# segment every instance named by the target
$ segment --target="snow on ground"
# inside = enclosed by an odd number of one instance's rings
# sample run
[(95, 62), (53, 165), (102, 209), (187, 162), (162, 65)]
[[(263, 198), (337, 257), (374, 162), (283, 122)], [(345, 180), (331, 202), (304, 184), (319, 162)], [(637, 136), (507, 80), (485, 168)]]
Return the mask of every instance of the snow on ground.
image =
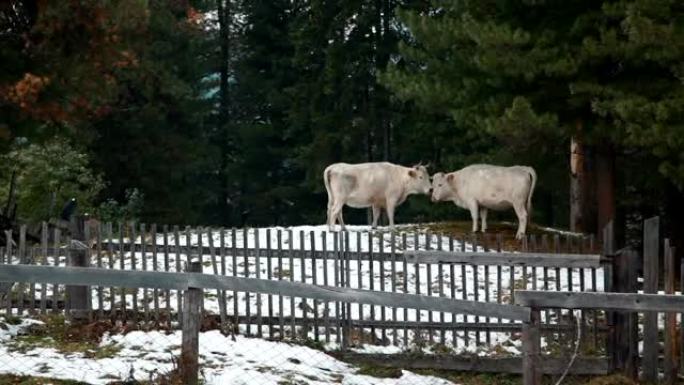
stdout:
[[(231, 276), (289, 280), (320, 285), (339, 285), (339, 263), (333, 259), (310, 259), (310, 251), (341, 250), (339, 232), (329, 232), (326, 226), (298, 226), (289, 228), (274, 227), (266, 229), (230, 230), (205, 229), (199, 234), (196, 229), (167, 234), (169, 271), (182, 271), (187, 258), (186, 245), (214, 246), (216, 256), (202, 255), (204, 274), (225, 274)], [(475, 266), (469, 265), (441, 266), (398, 262), (360, 261), (352, 259), (349, 265), (350, 287), (449, 297), (478, 301), (510, 303), (512, 289), (580, 290), (580, 276), (584, 279), (584, 290), (603, 290), (603, 270), (598, 268), (594, 273), (589, 269), (572, 269), (572, 285), (568, 284), (568, 269), (548, 269), (544, 280), (544, 269), (503, 266)], [(356, 348), (359, 352), (392, 353), (401, 348), (387, 344), (396, 340), (399, 346), (416, 348), (416, 337), (420, 336), (422, 352), (431, 353), (433, 345), (438, 343), (450, 347), (454, 353), (489, 354), (503, 350), (519, 354), (519, 342), (511, 339), (510, 333), (491, 333), (489, 344), (478, 344), (476, 332), (446, 332), (442, 341), (440, 332), (433, 332), (433, 340), (424, 332), (386, 330), (384, 342), (379, 328), (373, 338), (359, 338), (364, 342)], [(372, 250), (374, 254), (430, 249), (459, 250), (463, 247), (458, 240), (426, 234), (415, 225), (398, 226), (395, 234), (383, 229), (371, 233), (368, 226), (347, 226), (349, 238), (344, 241), (344, 248), (352, 253)], [(227, 314), (251, 315), (253, 320), (260, 316), (277, 315), (304, 317), (312, 318), (314, 309), (321, 320), (334, 319), (337, 309), (334, 303), (327, 304), (299, 298), (227, 292)], [(117, 269), (166, 270), (165, 252), (152, 253), (153, 238), (148, 227), (144, 238), (139, 231), (135, 234), (135, 243), (145, 242), (148, 252), (125, 253), (122, 260), (116, 243), (112, 245), (113, 253), (111, 259), (106, 245), (102, 254), (102, 264)], [(385, 320), (407, 321), (488, 322), (484, 317), (384, 307)], [(151, 289), (126, 290), (122, 301), (122, 290), (114, 289), (114, 306), (119, 307), (123, 301), (130, 310), (136, 293), (138, 308), (155, 308)], [(351, 304), (352, 320), (381, 320), (383, 307), (367, 305)], [(219, 303), (216, 291), (207, 290), (205, 294), (205, 310), (219, 314)], [(103, 309), (111, 309), (112, 295), (108, 288), (103, 288)], [(245, 257), (244, 247), (263, 250), (262, 258)], [(178, 306), (177, 293), (172, 290), (168, 296), (168, 304), (173, 312)], [(325, 345), (328, 350), (340, 348), (333, 328), (330, 342)], [(241, 333), (255, 335), (257, 326), (242, 324)], [(163, 309), (167, 306), (166, 292), (159, 290), (159, 307)], [(93, 307), (100, 308), (98, 290), (93, 288)], [(157, 228), (156, 244), (165, 245), (165, 238)], [(319, 334), (324, 342), (325, 328), (319, 327)], [(269, 327), (263, 326), (262, 334), (268, 338)], [(557, 317), (558, 312), (547, 312), (543, 316)], [(473, 246), (466, 243), (464, 250), (472, 252)], [(361, 334), (370, 335), (371, 329), (366, 327)], [(308, 332), (309, 339), (316, 337), (313, 329)], [(46, 285), (49, 298), (53, 285)], [(63, 265), (66, 259), (63, 255), (58, 263)], [(93, 255), (92, 264), (97, 265), (97, 257)], [(221, 256), (222, 244), (225, 256)], [(131, 240), (124, 237), (125, 244)]]
[[(323, 352), (302, 346), (239, 336), (234, 341), (216, 331), (200, 333), (200, 364), (205, 385), (242, 385), (253, 384), (264, 385), (297, 384), (321, 385), (329, 384), (364, 385), (378, 384), (395, 385), (447, 385), (453, 383), (436, 377), (419, 375), (403, 370), (399, 378), (378, 378), (360, 374), (357, 367), (337, 360)], [(0, 316), (0, 341), (0, 372), (32, 376), (82, 381), (92, 385), (106, 384), (118, 380), (127, 380), (131, 374), (136, 380), (149, 380), (172, 370), (174, 366), (173, 358), (180, 355), (181, 331), (166, 334), (155, 331), (148, 332), (134, 331), (126, 334), (105, 335), (100, 344), (114, 352), (105, 358), (88, 358), (82, 353), (62, 353), (53, 348), (28, 348), (18, 351), (10, 348), (9, 342), (30, 325), (42, 322), (24, 318), (19, 325), (7, 325)]]

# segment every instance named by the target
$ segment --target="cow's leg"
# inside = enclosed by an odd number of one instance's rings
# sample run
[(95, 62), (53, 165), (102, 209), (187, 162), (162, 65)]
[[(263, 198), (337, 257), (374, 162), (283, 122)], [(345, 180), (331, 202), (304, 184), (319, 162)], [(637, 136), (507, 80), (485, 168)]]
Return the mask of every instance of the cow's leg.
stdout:
[(372, 229), (375, 229), (377, 226), (378, 221), (381, 214), (381, 207), (376, 205), (373, 205), (372, 208)]
[(332, 210), (333, 204), (332, 200), (329, 200), (327, 208), (327, 223), (329, 231), (333, 231), (334, 229), (335, 221), (335, 217), (332, 216)]
[(342, 209), (344, 205), (344, 203), (339, 202), (335, 202), (332, 207), (331, 210), (331, 214), (332, 228), (334, 228), (334, 224), (336, 219), (340, 221), (341, 228), (343, 231), (345, 227), (342, 218)]
[(479, 211), (481, 219), (481, 232), (484, 233), (487, 231), (487, 214), (488, 212), (487, 208), (482, 207)]
[(388, 219), (390, 230), (393, 231), (394, 229), (394, 218), (395, 204), (393, 203), (388, 202), (386, 207), (386, 211)]
[(469, 209), (471, 214), (472, 222), (472, 231), (473, 233), (477, 232), (478, 226), (478, 215), (479, 209), (477, 203), (473, 202), (474, 203), (469, 204)]
[(514, 205), (514, 209), (518, 218), (519, 222), (518, 231), (517, 229), (516, 239), (522, 239), (526, 233), (526, 229), (528, 218), (528, 214), (526, 208), (525, 203)]

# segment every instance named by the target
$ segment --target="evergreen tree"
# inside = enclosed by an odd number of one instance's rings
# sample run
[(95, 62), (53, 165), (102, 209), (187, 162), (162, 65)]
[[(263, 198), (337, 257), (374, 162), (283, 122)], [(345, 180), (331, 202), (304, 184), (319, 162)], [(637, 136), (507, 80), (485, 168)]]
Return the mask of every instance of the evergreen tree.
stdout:
[[(562, 1), (529, 2), (497, 1), (445, 3), (435, 1), (430, 12), (404, 12), (401, 17), (411, 32), (410, 38), (400, 47), (403, 63), (390, 66), (385, 81), (399, 96), (452, 117), (455, 125), (469, 132), (485, 132), (496, 140), (502, 154), (521, 156), (541, 170), (540, 181), (552, 180), (548, 172), (558, 173), (558, 166), (564, 166), (570, 137), (579, 133), (596, 152), (597, 192), (599, 203), (599, 222), (612, 214), (609, 207), (601, 216), (602, 204), (610, 206), (613, 189), (611, 184), (614, 156), (649, 148), (657, 156), (659, 146), (639, 138), (639, 134), (655, 130), (658, 120), (634, 108), (651, 96), (660, 104), (681, 92), (674, 63), (678, 60), (677, 31), (672, 24), (681, 10), (675, 2), (665, 2), (656, 6), (647, 1), (626, 0), (617, 2)], [(663, 159), (661, 170), (676, 181), (674, 169)], [(564, 184), (556, 178), (548, 187), (542, 182), (541, 191), (555, 189)], [(670, 131), (678, 128), (677, 117), (666, 113)], [(670, 156), (678, 151), (671, 147)]]

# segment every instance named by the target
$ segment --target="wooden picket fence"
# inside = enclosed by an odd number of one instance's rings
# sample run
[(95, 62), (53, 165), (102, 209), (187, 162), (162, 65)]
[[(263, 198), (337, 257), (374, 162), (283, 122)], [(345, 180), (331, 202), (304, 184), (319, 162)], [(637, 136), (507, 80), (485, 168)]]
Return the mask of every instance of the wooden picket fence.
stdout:
[[(182, 327), (183, 289), (141, 281), (144, 273), (182, 273), (191, 259), (200, 263), (205, 277), (216, 277), (216, 281), (204, 282), (204, 319), (213, 319), (223, 331), (273, 339), (304, 340), (320, 343), (346, 359), (399, 367), (512, 372), (522, 372), (521, 356), (474, 358), (455, 354), (473, 348), (496, 352), (505, 340), (517, 340), (526, 326), (519, 314), (513, 315), (518, 292), (558, 293), (605, 292), (629, 293), (638, 291), (636, 253), (615, 252), (611, 226), (603, 232), (600, 255), (594, 237), (578, 238), (569, 236), (529, 237), (521, 241), (523, 252), (502, 252), (502, 236), (481, 235), (458, 238), (426, 232), (347, 231), (330, 233), (321, 230), (184, 228), (138, 224), (102, 224), (93, 222), (71, 232), (74, 237), (63, 237), (60, 230), (43, 227), (40, 245), (28, 245), (23, 227), (17, 244), (0, 250), (0, 264), (59, 267), (78, 266), (105, 271), (138, 273), (125, 281), (89, 281), (90, 288), (49, 281), (0, 282), (0, 310), (15, 315), (82, 310), (88, 318), (107, 318), (146, 327)], [(579, 306), (583, 353), (572, 369), (572, 373), (599, 374), (621, 369), (640, 356), (634, 347), (640, 337), (633, 333), (639, 320), (634, 316), (599, 307)], [(556, 359), (545, 358), (543, 372), (560, 373), (568, 359), (557, 358), (572, 346), (576, 322), (572, 307), (561, 301), (558, 305), (539, 306), (538, 329), (546, 337), (547, 349)], [(660, 244), (657, 218), (644, 222), (644, 293), (658, 290)], [(658, 375), (659, 349), (658, 321), (648, 311), (644, 318), (644, 344), (640, 360), (645, 378)], [(418, 357), (414, 354), (360, 354), (348, 348), (369, 345), (397, 345), (407, 351), (440, 352), (440, 359)], [(666, 257), (665, 290), (673, 293), (675, 285), (671, 247), (666, 242), (662, 248)], [(678, 352), (684, 345), (667, 345), (669, 350)], [(437, 301), (426, 307), (424, 297)], [(668, 315), (667, 324), (670, 329), (673, 318)]]
[[(73, 237), (64, 236), (62, 231), (43, 225), (40, 245), (27, 245), (23, 227), (18, 247), (0, 250), (1, 263), (53, 266), (89, 266), (112, 270), (182, 272), (190, 259), (199, 260), (205, 274), (300, 283), (310, 285), (402, 294), (412, 294), (494, 304), (513, 304), (517, 290), (578, 291), (600, 291), (609, 286), (610, 261), (596, 253), (597, 243), (593, 237), (556, 236), (528, 237), (521, 242), (522, 253), (502, 253), (503, 235), (470, 235), (458, 238), (427, 232), (348, 231), (331, 233), (326, 231), (282, 229), (231, 229), (185, 228), (139, 224), (115, 224), (92, 221), (73, 233)], [(412, 308), (316, 299), (304, 290), (297, 296), (221, 290), (205, 291), (204, 315), (224, 331), (275, 339), (307, 340), (336, 347), (351, 361), (358, 357), (347, 348), (366, 345), (395, 345), (407, 350), (430, 348), (439, 351), (496, 350), (521, 331), (522, 323), (505, 317), (477, 316), (467, 312), (431, 311)], [(85, 299), (90, 316), (134, 323), (146, 328), (181, 327), (182, 291), (172, 289), (120, 287), (97, 285)], [(0, 293), (0, 309), (16, 314), (70, 311), (66, 286), (61, 284), (19, 283), (3, 299)], [(576, 327), (573, 312), (561, 309), (549, 309), (544, 312), (543, 328), (559, 344), (565, 343), (562, 336)], [(581, 313), (586, 340), (594, 351), (605, 352), (605, 315), (595, 310)], [(502, 362), (486, 368), (491, 371), (511, 371), (516, 364)], [(432, 366), (448, 368), (468, 366), (473, 363), (443, 361)], [(363, 355), (365, 360), (386, 361), (386, 354)], [(395, 363), (401, 363), (403, 358), (393, 355)]]

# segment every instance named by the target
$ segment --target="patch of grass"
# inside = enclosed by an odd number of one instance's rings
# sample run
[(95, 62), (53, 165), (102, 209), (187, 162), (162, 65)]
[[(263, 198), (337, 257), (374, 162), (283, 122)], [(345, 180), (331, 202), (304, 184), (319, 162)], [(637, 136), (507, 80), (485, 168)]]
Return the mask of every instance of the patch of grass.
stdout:
[(357, 374), (365, 375), (380, 378), (400, 378), (402, 375), (402, 370), (397, 368), (388, 367), (365, 364), (360, 367), (356, 373)]
[(6, 315), (4, 317), (3, 315), (4, 322), (9, 325), (17, 325), (21, 324), (21, 318), (16, 316), (12, 316)]
[(101, 359), (108, 358), (112, 358), (116, 356), (123, 348), (119, 345), (113, 343), (106, 345), (102, 346), (98, 346), (96, 349), (92, 349), (85, 352), (84, 356), (87, 358)]
[(32, 324), (27, 327), (18, 335), (6, 342), (7, 350), (25, 353), (35, 349), (54, 349), (63, 354), (78, 353), (83, 353), (86, 358), (108, 358), (114, 356), (122, 349), (115, 344), (100, 346), (101, 337), (106, 331), (111, 329), (111, 325), (105, 322), (96, 322), (92, 324), (78, 326), (69, 324), (62, 315), (48, 315), (40, 318), (43, 324)]
[[(516, 222), (506, 222), (488, 221), (488, 228), (485, 234), (478, 232), (477, 235), (478, 241), (481, 245), (486, 235), (489, 239), (488, 247), (492, 248), (496, 248), (496, 234), (502, 234), (503, 248), (508, 251), (521, 251), (522, 246), (522, 242), (514, 238), (517, 231), (517, 219)], [(458, 239), (464, 236), (468, 237), (467, 241), (471, 241), (472, 231), (472, 221), (450, 221), (445, 222), (425, 224), (425, 227), (432, 232), (452, 236)], [(527, 234), (537, 236), (539, 241), (541, 235), (547, 235), (551, 237), (557, 233), (532, 224), (528, 224), (527, 229)]]

